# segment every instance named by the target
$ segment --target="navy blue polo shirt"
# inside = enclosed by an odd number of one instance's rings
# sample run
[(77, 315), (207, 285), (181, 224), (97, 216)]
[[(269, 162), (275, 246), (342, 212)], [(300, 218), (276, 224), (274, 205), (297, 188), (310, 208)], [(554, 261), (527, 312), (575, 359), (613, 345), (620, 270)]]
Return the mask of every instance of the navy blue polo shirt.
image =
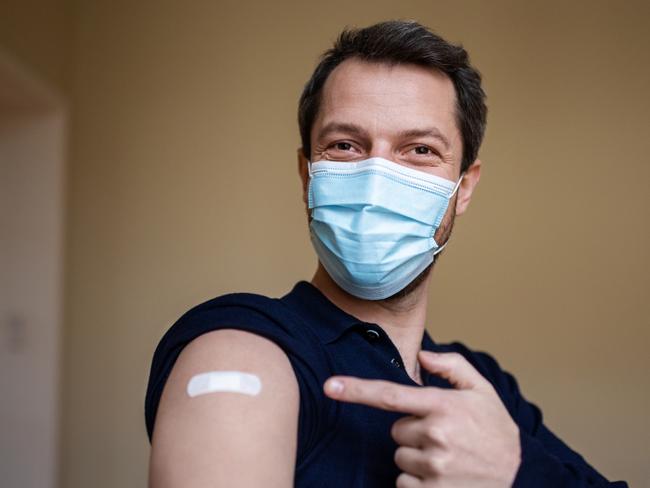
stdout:
[[(380, 325), (360, 321), (337, 307), (310, 283), (301, 281), (284, 297), (277, 299), (254, 294), (240, 293), (225, 295), (206, 302), (185, 313), (163, 336), (154, 354), (145, 401), (146, 429), (151, 441), (157, 409), (165, 382), (183, 347), (201, 334), (222, 328), (235, 328), (255, 333), (274, 341), (288, 356), (298, 381), (300, 396), (295, 487), (393, 488), (400, 471), (393, 458), (397, 445), (390, 435), (391, 424), (404, 415), (360, 405), (335, 401), (324, 395), (322, 385), (331, 375), (350, 375), (363, 378), (387, 380), (410, 386), (452, 388), (446, 380), (422, 370), (424, 386), (417, 384), (406, 373), (398, 350)], [(545, 427), (540, 409), (524, 399), (513, 376), (501, 369), (495, 359), (483, 352), (472, 351), (460, 342), (436, 344), (425, 330), (421, 349), (439, 352), (459, 352), (492, 383), (510, 414), (520, 428), (522, 462), (514, 483), (515, 487), (555, 487), (628, 486), (623, 482), (610, 483), (582, 458)]]

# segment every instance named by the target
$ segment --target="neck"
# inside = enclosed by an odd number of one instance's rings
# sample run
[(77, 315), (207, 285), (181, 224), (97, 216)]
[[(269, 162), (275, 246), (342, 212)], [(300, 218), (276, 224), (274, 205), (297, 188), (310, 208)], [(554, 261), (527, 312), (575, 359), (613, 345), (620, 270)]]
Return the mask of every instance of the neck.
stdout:
[(406, 296), (390, 301), (381, 300), (377, 301), (360, 299), (346, 292), (335, 283), (320, 263), (311, 283), (317, 288), (332, 302), (341, 309), (362, 321), (377, 324), (385, 331), (400, 353), (407, 374), (417, 383), (422, 384), (417, 354), (420, 349), (425, 327), (427, 302), (428, 279), (424, 280)]

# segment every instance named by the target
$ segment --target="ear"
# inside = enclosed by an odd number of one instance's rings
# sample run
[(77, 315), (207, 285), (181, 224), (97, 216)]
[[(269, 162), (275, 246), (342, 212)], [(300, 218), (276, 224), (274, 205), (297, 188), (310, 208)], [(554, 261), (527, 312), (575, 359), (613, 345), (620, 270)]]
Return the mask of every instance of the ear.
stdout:
[(456, 202), (456, 215), (462, 215), (468, 207), (474, 190), (480, 179), (481, 165), (481, 161), (477, 158), (466, 171), (462, 181), (458, 189), (458, 196)]
[(301, 146), (297, 151), (298, 172), (302, 182), (303, 196), (303, 202), (307, 205), (308, 197), (308, 191), (309, 177), (308, 170), (307, 159), (304, 154)]

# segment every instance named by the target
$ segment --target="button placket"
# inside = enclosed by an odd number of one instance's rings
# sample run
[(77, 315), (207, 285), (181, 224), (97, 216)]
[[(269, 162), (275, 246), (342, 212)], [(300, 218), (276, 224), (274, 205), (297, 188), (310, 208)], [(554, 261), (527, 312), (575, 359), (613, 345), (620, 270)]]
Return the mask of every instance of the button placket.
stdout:
[(390, 364), (394, 367), (403, 371), (405, 371), (399, 352), (394, 345), (386, 335), (381, 333), (383, 332), (375, 327), (367, 325), (358, 331), (365, 337), (367, 341), (383, 350), (388, 354), (391, 354)]

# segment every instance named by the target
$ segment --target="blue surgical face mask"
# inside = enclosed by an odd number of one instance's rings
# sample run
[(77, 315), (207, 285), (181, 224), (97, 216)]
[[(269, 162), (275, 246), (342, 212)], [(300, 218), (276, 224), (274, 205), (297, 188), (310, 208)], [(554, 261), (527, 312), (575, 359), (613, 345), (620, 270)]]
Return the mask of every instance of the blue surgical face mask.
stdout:
[(455, 182), (401, 165), (379, 157), (355, 162), (320, 161), (308, 164), (309, 172), (308, 206), (311, 211), (310, 233), (312, 242), (322, 264), (334, 281), (348, 293), (363, 299), (377, 300), (389, 297), (405, 287), (433, 262), (434, 255), (443, 249), (433, 237), (462, 178)]

